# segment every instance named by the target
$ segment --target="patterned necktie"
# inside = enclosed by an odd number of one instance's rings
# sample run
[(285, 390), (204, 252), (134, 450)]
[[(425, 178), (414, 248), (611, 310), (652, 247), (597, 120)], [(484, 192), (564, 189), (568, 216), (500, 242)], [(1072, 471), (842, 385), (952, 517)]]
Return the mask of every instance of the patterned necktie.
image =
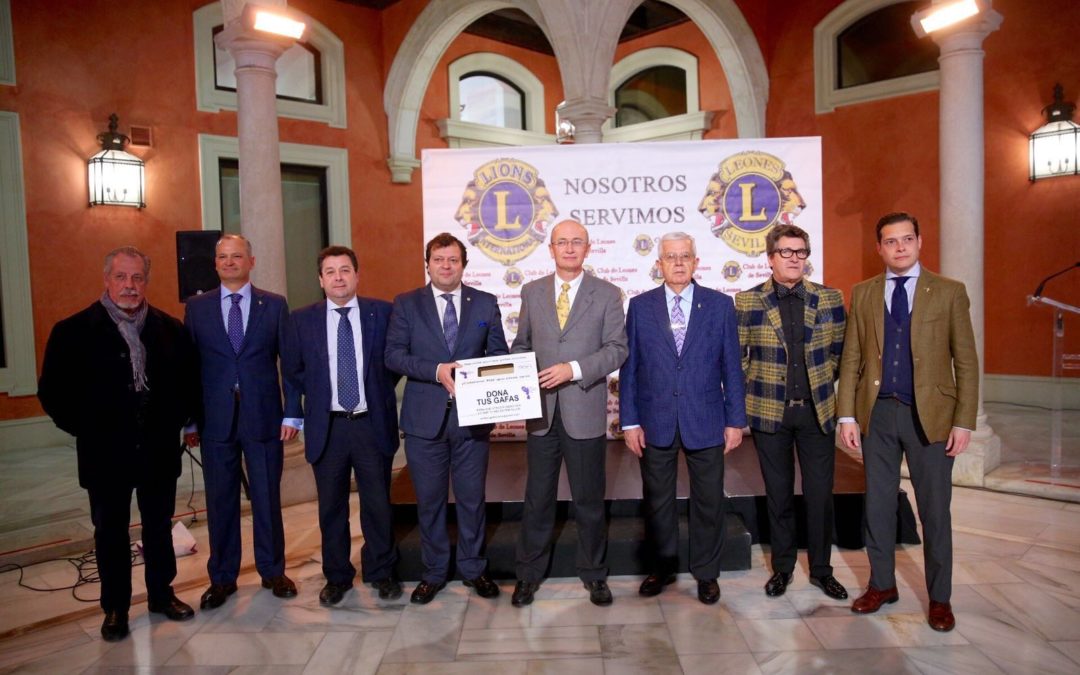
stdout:
[(908, 297), (904, 286), (909, 277), (903, 276), (893, 277), (894, 287), (892, 296), (890, 312), (894, 321), (899, 325), (906, 320), (909, 313), (908, 304)]
[(677, 353), (680, 355), (684, 344), (686, 333), (686, 319), (680, 303), (681, 299), (681, 295), (675, 295), (674, 300), (674, 306), (671, 312), (671, 325)]
[(446, 308), (443, 317), (443, 324), (444, 336), (448, 350), (452, 355), (455, 345), (458, 332), (458, 321), (455, 306), (453, 302), (453, 295), (450, 293), (445, 293), (440, 296), (446, 301)]
[(238, 293), (233, 293), (228, 296), (231, 300), (232, 304), (229, 311), (228, 317), (227, 334), (232, 347), (235, 353), (239, 353), (242, 347), (244, 338), (244, 330), (242, 313), (240, 305), (242, 295)]
[(354, 338), (348, 314), (351, 307), (335, 308), (341, 317), (338, 324), (337, 347), (337, 377), (338, 401), (345, 410), (352, 411), (356, 409), (360, 400)]
[(570, 302), (568, 292), (571, 284), (563, 282), (561, 286), (561, 292), (558, 297), (556, 303), (556, 311), (560, 329), (564, 329), (570, 312)]

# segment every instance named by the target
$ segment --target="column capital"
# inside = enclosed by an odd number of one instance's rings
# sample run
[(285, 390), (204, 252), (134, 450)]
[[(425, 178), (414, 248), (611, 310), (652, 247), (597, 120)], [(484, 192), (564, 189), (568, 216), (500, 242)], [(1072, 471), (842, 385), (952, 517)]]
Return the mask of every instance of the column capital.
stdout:
[(275, 69), (276, 61), (282, 54), (296, 43), (294, 39), (282, 36), (277, 36), (245, 26), (239, 21), (233, 21), (214, 37), (216, 45), (230, 52), (234, 58), (237, 68), (248, 67)]
[(942, 57), (954, 52), (981, 48), (982, 42), (993, 32), (999, 29), (1004, 17), (995, 10), (990, 8), (973, 18), (954, 27), (931, 34), (931, 38), (938, 44)]
[(607, 100), (591, 97), (581, 97), (564, 101), (557, 108), (560, 119), (568, 119), (575, 126), (575, 143), (593, 143), (600, 142), (602, 137), (601, 128), (604, 122), (616, 113), (616, 109), (608, 104)]

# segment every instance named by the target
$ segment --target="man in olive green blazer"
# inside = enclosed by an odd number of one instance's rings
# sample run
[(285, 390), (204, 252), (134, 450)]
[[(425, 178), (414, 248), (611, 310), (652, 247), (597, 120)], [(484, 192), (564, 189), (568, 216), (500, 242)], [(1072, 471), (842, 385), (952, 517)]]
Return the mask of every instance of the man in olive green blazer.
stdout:
[(850, 449), (862, 448), (866, 481), (866, 543), (872, 571), (868, 590), (852, 604), (853, 612), (870, 613), (898, 599), (895, 580), (896, 509), (901, 459), (906, 455), (923, 528), (925, 571), (930, 600), (929, 625), (936, 630), (949, 631), (956, 623), (950, 607), (952, 555), (951, 524), (951, 476), (954, 458), (967, 448), (977, 417), (979, 368), (965, 285), (922, 269), (918, 262), (922, 242), (916, 217), (906, 213), (892, 213), (880, 218), (876, 227), (878, 252), (887, 266), (886, 272), (854, 286), (840, 368), (838, 410), (841, 441)]

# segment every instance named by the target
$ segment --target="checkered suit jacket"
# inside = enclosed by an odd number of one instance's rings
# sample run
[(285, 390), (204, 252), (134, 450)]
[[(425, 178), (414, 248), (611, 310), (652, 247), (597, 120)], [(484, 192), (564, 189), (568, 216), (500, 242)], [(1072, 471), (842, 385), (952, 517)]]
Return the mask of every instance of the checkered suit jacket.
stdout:
[[(768, 433), (774, 433), (781, 425), (786, 399), (787, 353), (780, 313), (776, 298), (773, 280), (771, 276), (766, 282), (752, 289), (737, 294), (735, 300), (738, 322), (743, 371), (746, 379), (746, 408), (751, 428)], [(817, 420), (823, 433), (832, 433), (836, 424), (835, 382), (843, 346), (846, 318), (842, 292), (803, 280), (807, 295), (804, 305), (804, 356)]]

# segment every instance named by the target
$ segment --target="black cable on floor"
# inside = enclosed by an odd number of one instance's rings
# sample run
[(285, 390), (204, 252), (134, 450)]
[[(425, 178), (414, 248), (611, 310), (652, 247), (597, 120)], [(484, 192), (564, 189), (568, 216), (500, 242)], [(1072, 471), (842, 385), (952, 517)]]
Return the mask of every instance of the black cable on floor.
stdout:
[[(8, 563), (0, 566), (0, 574), (16, 570), (19, 572), (18, 586), (37, 592), (52, 592), (64, 590), (70, 590), (73, 598), (79, 602), (94, 603), (99, 601), (101, 597), (89, 598), (79, 597), (77, 590), (83, 586), (100, 583), (97, 565), (96, 552), (92, 550), (82, 555), (75, 557), (60, 557), (37, 562), (25, 566), (14, 563)], [(66, 561), (74, 567), (77, 573), (77, 579), (72, 585), (52, 588), (35, 587), (23, 581), (26, 568), (58, 561)], [(137, 547), (132, 543), (130, 554), (133, 568), (143, 565)]]

